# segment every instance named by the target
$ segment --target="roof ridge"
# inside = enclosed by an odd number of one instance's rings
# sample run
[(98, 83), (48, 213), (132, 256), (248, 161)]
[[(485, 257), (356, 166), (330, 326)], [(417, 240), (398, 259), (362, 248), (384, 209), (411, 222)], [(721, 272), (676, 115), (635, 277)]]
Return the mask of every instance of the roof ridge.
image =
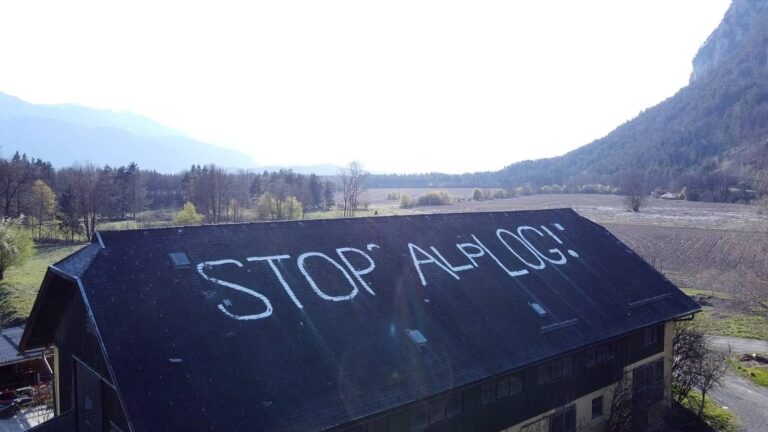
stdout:
[(206, 229), (213, 227), (228, 227), (247, 226), (267, 224), (279, 224), (283, 225), (301, 223), (317, 224), (330, 222), (337, 223), (344, 221), (373, 220), (388, 220), (414, 218), (422, 218), (446, 216), (492, 215), (497, 214), (569, 211), (578, 214), (573, 208), (567, 207), (560, 207), (556, 208), (485, 211), (454, 212), (436, 213), (424, 213), (353, 217), (340, 217), (309, 219), (275, 220), (235, 222), (230, 222), (195, 225), (179, 225), (156, 227), (135, 228), (122, 230), (96, 230), (95, 233), (106, 234), (110, 235), (116, 233), (130, 233), (150, 231), (157, 231), (185, 229), (191, 229), (195, 230)]

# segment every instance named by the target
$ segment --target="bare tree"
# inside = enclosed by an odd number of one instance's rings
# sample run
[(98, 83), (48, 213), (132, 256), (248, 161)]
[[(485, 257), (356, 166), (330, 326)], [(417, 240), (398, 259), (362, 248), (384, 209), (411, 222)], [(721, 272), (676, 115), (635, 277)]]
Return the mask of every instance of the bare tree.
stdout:
[(731, 353), (730, 348), (724, 349), (709, 346), (704, 336), (692, 323), (676, 323), (675, 333), (673, 337), (673, 349), (675, 357), (673, 361), (672, 370), (675, 398), (678, 402), (682, 402), (694, 388), (701, 393), (701, 400), (697, 416), (702, 416), (707, 394), (719, 386), (728, 368), (727, 360)]
[(696, 387), (697, 381), (697, 376), (698, 362), (703, 356), (706, 349), (706, 342), (703, 333), (698, 330), (689, 320), (685, 322), (679, 322), (675, 324), (673, 339), (673, 349), (674, 355), (672, 367), (672, 378), (674, 385), (675, 400), (680, 404), (686, 398), (692, 389)]
[(623, 376), (614, 389), (611, 399), (608, 417), (602, 426), (601, 432), (622, 432), (632, 430), (633, 420), (633, 399), (631, 375), (627, 372)]
[(708, 347), (698, 362), (699, 366), (697, 376), (697, 388), (701, 393), (701, 400), (698, 413), (698, 418), (702, 417), (706, 396), (710, 391), (720, 386), (728, 368), (727, 360), (731, 353), (730, 347), (726, 349), (714, 348)]
[(644, 203), (646, 198), (645, 183), (644, 177), (639, 171), (627, 171), (620, 174), (619, 181), (618, 180), (620, 193), (624, 195), (628, 207), (634, 212), (638, 212)]
[(100, 169), (91, 164), (83, 165), (72, 168), (71, 179), (72, 190), (74, 191), (78, 210), (83, 221), (86, 236), (90, 239), (95, 231), (97, 221), (101, 216), (108, 204), (111, 187), (111, 179), (109, 173), (104, 169)]
[(357, 207), (359, 194), (364, 190), (364, 186), (367, 175), (363, 168), (361, 163), (357, 161), (353, 161), (345, 168), (339, 169), (339, 174), (342, 191), (343, 217), (354, 217)]

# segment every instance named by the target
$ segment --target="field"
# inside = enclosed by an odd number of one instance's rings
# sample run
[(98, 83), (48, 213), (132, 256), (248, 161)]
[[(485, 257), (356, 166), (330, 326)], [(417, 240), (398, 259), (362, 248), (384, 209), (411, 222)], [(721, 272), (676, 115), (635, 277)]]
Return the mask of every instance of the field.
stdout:
[[(691, 202), (649, 199), (639, 213), (628, 212), (623, 197), (614, 195), (561, 195), (553, 194), (484, 201), (463, 200), (448, 206), (418, 207), (406, 211), (412, 213), (499, 211), (571, 207), (582, 215), (604, 226), (652, 264), (676, 285), (694, 295), (703, 303), (703, 313), (697, 317), (708, 334), (768, 339), (768, 269), (768, 217), (758, 214), (756, 207), (747, 205)], [(398, 203), (385, 197), (394, 190), (372, 190), (368, 192), (371, 208), (396, 213)], [(456, 198), (467, 198), (471, 196), (472, 189), (445, 189)], [(414, 198), (426, 192), (430, 189), (402, 189)], [(755, 300), (762, 300), (763, 304), (755, 304)]]
[[(758, 215), (755, 207), (746, 205), (690, 202), (652, 199), (637, 214), (627, 210), (622, 197), (613, 195), (537, 195), (485, 201), (461, 201), (448, 206), (418, 207), (407, 210), (412, 213), (499, 211), (571, 207), (582, 215), (604, 226), (655, 266), (680, 287), (735, 294), (759, 290), (768, 291), (768, 218)], [(386, 190), (371, 190), (369, 194), (371, 207), (394, 212), (398, 202), (386, 200)], [(455, 197), (470, 197), (472, 189), (446, 189)], [(427, 190), (403, 189), (413, 196), (423, 195)]]
[(0, 283), (0, 326), (4, 326), (26, 318), (29, 314), (46, 270), (49, 265), (80, 249), (83, 245), (75, 245), (55, 243), (36, 244), (36, 255), (20, 267), (12, 267), (6, 271), (5, 277)]

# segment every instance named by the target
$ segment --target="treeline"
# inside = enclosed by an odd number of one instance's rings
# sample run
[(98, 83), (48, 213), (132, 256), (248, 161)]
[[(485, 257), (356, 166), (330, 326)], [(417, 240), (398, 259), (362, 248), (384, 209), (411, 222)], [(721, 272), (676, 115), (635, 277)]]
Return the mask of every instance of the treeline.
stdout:
[(132, 220), (140, 222), (144, 210), (178, 210), (187, 202), (192, 203), (208, 223), (234, 222), (249, 219), (275, 220), (301, 217), (305, 211), (326, 210), (334, 208), (336, 186), (333, 180), (313, 175), (298, 174), (290, 170), (281, 170), (276, 172), (226, 171), (214, 165), (195, 165), (180, 174), (166, 174), (143, 170), (135, 163), (117, 167), (98, 167), (88, 164), (56, 169), (48, 162), (16, 152), (10, 159), (0, 158), (0, 218), (16, 220), (27, 228), (35, 228), (36, 238), (63, 239), (90, 238), (100, 221), (109, 220), (113, 221)]
[(90, 236), (94, 231), (97, 221), (102, 218), (121, 219), (132, 217), (145, 208), (146, 200), (139, 167), (135, 164), (113, 168), (108, 166), (100, 168), (90, 165), (78, 165), (57, 170), (48, 162), (38, 159), (30, 158), (17, 152), (9, 159), (0, 158), (0, 218), (18, 220), (25, 226), (34, 227), (38, 238), (67, 238), (71, 240), (80, 235)]

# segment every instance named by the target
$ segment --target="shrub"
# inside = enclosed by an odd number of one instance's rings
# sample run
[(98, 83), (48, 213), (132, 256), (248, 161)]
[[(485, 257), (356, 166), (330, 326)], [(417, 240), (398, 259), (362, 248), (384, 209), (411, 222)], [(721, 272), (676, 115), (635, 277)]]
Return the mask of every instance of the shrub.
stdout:
[(483, 195), (480, 189), (474, 189), (472, 193), (472, 200), (476, 201), (480, 201), (483, 200)]
[(34, 254), (34, 245), (31, 236), (28, 231), (22, 228), (18, 222), (6, 220), (0, 220), (0, 280), (2, 280), (5, 270), (12, 266), (16, 266), (21, 264)]
[(410, 208), (414, 206), (414, 203), (412, 199), (409, 194), (405, 193), (404, 193), (400, 195), (400, 207), (403, 208)]
[(181, 210), (175, 215), (174, 220), (174, 225), (199, 225), (203, 222), (204, 216), (197, 212), (196, 208), (192, 202), (186, 202)]
[(419, 206), (440, 205), (448, 205), (452, 203), (452, 199), (451, 195), (444, 191), (435, 192), (433, 191), (419, 197), (417, 201)]
[(508, 198), (508, 194), (505, 190), (501, 189), (496, 189), (492, 194), (492, 198), (495, 199), (504, 199)]

